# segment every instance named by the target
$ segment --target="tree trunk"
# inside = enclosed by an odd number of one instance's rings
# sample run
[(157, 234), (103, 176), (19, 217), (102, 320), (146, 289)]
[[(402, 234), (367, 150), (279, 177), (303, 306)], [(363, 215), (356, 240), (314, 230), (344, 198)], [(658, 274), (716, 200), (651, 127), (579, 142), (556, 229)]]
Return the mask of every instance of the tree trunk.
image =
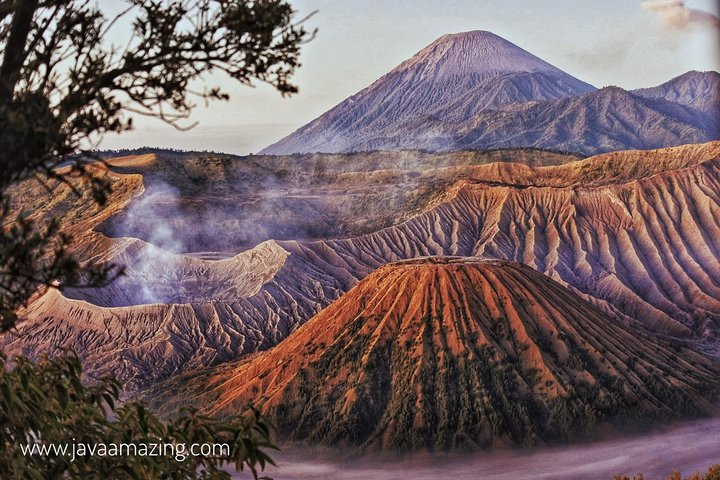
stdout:
[(12, 22), (8, 39), (5, 48), (2, 65), (0, 67), (0, 105), (8, 105), (12, 100), (15, 87), (19, 79), (20, 73), (27, 54), (25, 50), (28, 36), (32, 28), (33, 19), (35, 12), (38, 8), (39, 0), (16, 0)]

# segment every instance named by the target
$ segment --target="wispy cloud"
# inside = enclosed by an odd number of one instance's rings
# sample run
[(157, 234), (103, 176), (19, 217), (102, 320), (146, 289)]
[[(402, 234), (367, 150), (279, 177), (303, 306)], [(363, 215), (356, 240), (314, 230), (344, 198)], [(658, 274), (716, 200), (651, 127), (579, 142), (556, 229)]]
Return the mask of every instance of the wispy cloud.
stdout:
[(689, 8), (683, 0), (648, 0), (641, 3), (642, 8), (657, 15), (665, 26), (678, 29), (684, 29), (697, 26), (706, 27), (720, 28), (720, 18), (709, 12), (697, 9)]

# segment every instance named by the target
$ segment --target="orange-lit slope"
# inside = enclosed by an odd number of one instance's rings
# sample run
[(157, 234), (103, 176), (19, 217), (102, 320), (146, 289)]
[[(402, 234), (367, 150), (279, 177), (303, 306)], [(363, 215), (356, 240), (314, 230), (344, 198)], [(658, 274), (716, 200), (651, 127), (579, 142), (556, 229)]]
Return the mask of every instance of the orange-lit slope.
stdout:
[(276, 347), (241, 363), (216, 369), (206, 377), (181, 378), (153, 393), (158, 400), (197, 401), (214, 414), (229, 413), (251, 400), (272, 418), (285, 438), (313, 443), (358, 445), (369, 448), (418, 449), (531, 444), (570, 439), (587, 431), (598, 421), (644, 420), (712, 412), (710, 387), (720, 380), (717, 366), (689, 350), (675, 348), (627, 329), (558, 283), (528, 267), (512, 262), (430, 258), (397, 263), (380, 268)]

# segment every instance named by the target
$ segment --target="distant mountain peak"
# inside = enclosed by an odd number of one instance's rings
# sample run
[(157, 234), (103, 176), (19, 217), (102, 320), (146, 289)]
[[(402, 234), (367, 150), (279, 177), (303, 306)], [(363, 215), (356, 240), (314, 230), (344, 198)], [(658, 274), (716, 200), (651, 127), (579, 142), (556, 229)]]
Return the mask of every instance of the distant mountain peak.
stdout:
[(392, 71), (395, 73), (413, 71), (424, 76), (431, 75), (436, 78), (451, 75), (475, 74), (485, 76), (492, 76), (510, 73), (541, 72), (563, 73), (562, 71), (505, 39), (491, 32), (479, 30), (443, 35)]
[(640, 89), (633, 92), (637, 95), (651, 99), (662, 99), (693, 108), (706, 114), (710, 130), (719, 131), (718, 114), (720, 114), (720, 73), (713, 71), (700, 72), (695, 70), (691, 70), (668, 81), (656, 87)]
[[(386, 147), (388, 138), (411, 138), (417, 133), (412, 126), (429, 120), (458, 125), (469, 120), (479, 112), (494, 110), (502, 106), (570, 97), (593, 91), (594, 87), (564, 72), (507, 40), (487, 31), (472, 31), (442, 36), (367, 87), (287, 137), (262, 150), (262, 154), (276, 154), (322, 152), (337, 152), (381, 149)], [(428, 132), (437, 130), (432, 126), (418, 133), (423, 138), (428, 138)], [(429, 148), (413, 140), (407, 145), (411, 148)], [(443, 139), (438, 139), (439, 145), (447, 142)], [(430, 145), (429, 149), (435, 149), (437, 145)]]
[(673, 78), (666, 83), (671, 83), (688, 79), (693, 80), (716, 79), (720, 78), (720, 72), (714, 71), (713, 70), (705, 71), (691, 70)]

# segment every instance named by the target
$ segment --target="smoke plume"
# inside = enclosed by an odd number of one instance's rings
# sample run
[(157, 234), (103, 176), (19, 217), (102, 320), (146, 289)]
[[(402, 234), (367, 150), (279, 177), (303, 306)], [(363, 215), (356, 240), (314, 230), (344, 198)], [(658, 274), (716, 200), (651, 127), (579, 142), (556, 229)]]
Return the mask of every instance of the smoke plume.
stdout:
[(720, 18), (709, 12), (696, 9), (689, 8), (683, 0), (648, 0), (641, 4), (642, 8), (657, 15), (663, 24), (668, 27), (678, 29), (684, 29), (694, 27), (709, 27), (720, 28)]

